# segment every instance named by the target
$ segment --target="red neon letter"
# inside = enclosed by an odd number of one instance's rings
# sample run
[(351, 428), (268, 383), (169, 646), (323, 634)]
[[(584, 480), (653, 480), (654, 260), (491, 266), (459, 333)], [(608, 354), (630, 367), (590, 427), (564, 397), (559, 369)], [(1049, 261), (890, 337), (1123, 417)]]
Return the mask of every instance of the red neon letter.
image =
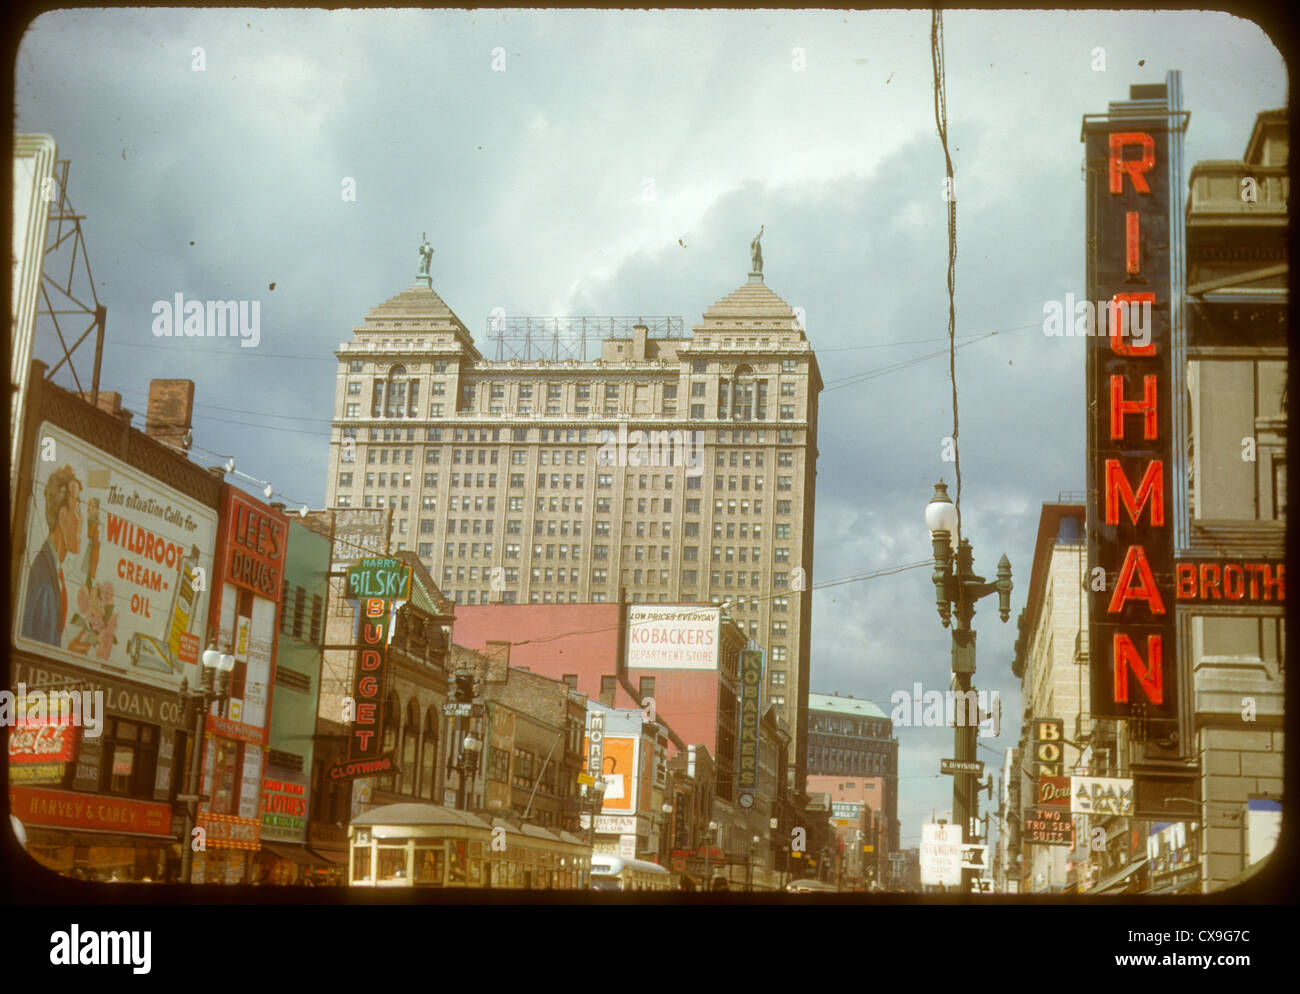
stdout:
[[(1120, 612), (1128, 600), (1146, 600), (1151, 613), (1159, 615), (1166, 612), (1143, 547), (1139, 545), (1129, 546), (1119, 577), (1114, 594), (1108, 608), (1108, 613), (1115, 614)], [(1136, 572), (1138, 584), (1134, 585), (1134, 576)]]
[(1195, 564), (1181, 563), (1176, 566), (1177, 574), (1177, 599), (1195, 599), (1197, 591)]
[(1129, 637), (1120, 633), (1115, 633), (1113, 643), (1114, 665), (1114, 680), (1113, 699), (1115, 703), (1127, 703), (1129, 698), (1128, 691), (1128, 669), (1132, 670), (1149, 701), (1153, 704), (1159, 705), (1163, 703), (1162, 636), (1148, 635), (1148, 660), (1144, 663), (1136, 647)]
[(1226, 599), (1239, 600), (1245, 595), (1243, 570), (1241, 566), (1236, 564), (1228, 564), (1223, 567), (1223, 591)]
[[(1154, 139), (1147, 133), (1111, 133), (1109, 137), (1109, 193), (1120, 194), (1123, 188), (1123, 181), (1125, 174), (1129, 177), (1136, 192), (1148, 195), (1150, 190), (1144, 175), (1154, 167)], [(1123, 148), (1127, 145), (1141, 145), (1142, 153), (1141, 159), (1129, 160), (1123, 159)]]
[(1221, 594), (1219, 589), (1220, 575), (1220, 567), (1216, 564), (1200, 564), (1201, 599), (1221, 599)]
[(383, 635), (383, 626), (378, 624), (370, 624), (368, 623), (363, 626), (363, 638), (365, 642), (373, 644), (379, 642)]
[(1105, 520), (1108, 525), (1119, 524), (1119, 501), (1123, 501), (1133, 523), (1137, 524), (1144, 505), (1150, 500), (1151, 505), (1150, 522), (1153, 527), (1164, 526), (1163, 503), (1163, 460), (1151, 460), (1139, 486), (1136, 498), (1117, 459), (1106, 459), (1105, 464)]
[(382, 660), (380, 653), (374, 650), (363, 650), (361, 654), (360, 663), (360, 669), (365, 670), (370, 670), (377, 669), (381, 666)]
[[(1108, 316), (1110, 320), (1110, 341), (1112, 350), (1115, 354), (1125, 356), (1152, 356), (1156, 354), (1156, 346), (1154, 340), (1154, 312), (1155, 294), (1148, 292), (1118, 293), (1112, 298), (1113, 302)], [(1127, 310), (1133, 316), (1132, 307), (1118, 306), (1114, 305), (1135, 305), (1141, 308), (1144, 303), (1150, 303), (1150, 309), (1146, 312), (1150, 322), (1146, 325), (1146, 330), (1150, 336), (1146, 345), (1129, 345), (1124, 343), (1125, 332), (1124, 315)]]
[(1140, 272), (1139, 247), (1140, 222), (1138, 212), (1131, 211), (1126, 213), (1126, 273), (1134, 276)]
[(1140, 413), (1144, 415), (1144, 439), (1153, 440), (1158, 439), (1157, 414), (1157, 378), (1153, 375), (1144, 376), (1144, 398), (1140, 401), (1126, 401), (1123, 397), (1124, 388), (1122, 375), (1111, 375), (1111, 438), (1116, 441), (1124, 438), (1124, 416), (1133, 413)]

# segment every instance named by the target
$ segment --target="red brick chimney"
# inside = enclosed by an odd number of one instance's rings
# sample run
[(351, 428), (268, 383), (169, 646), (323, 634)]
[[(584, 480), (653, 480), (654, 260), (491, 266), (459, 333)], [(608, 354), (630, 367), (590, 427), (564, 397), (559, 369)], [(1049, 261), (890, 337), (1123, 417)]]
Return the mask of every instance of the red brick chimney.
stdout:
[(188, 452), (190, 445), (190, 434), (194, 397), (194, 381), (182, 379), (153, 379), (150, 383), (145, 429), (145, 433), (151, 437), (166, 444), (179, 447)]
[[(122, 420), (129, 424), (132, 418), (132, 412), (121, 407), (121, 393), (101, 390), (98, 395), (98, 409)], [(78, 396), (89, 404), (93, 395), (89, 392), (82, 392)]]

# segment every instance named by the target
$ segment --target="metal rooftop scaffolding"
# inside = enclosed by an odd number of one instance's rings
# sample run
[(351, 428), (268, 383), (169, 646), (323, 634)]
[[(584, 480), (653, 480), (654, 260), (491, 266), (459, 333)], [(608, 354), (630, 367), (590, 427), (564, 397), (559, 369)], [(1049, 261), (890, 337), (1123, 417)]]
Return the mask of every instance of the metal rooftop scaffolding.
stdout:
[(684, 338), (684, 322), (680, 316), (652, 317), (566, 317), (508, 316), (495, 315), (487, 319), (487, 339), (496, 343), (495, 360), (551, 361), (572, 360), (586, 363), (588, 346), (612, 338), (631, 338), (635, 325), (645, 325), (651, 338)]

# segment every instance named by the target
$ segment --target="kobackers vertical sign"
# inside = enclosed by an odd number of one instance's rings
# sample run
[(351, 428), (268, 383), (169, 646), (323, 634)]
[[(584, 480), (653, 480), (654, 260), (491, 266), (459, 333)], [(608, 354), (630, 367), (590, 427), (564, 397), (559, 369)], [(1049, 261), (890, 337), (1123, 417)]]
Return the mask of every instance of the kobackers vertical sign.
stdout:
[[(1167, 116), (1157, 112), (1150, 118), (1113, 118), (1084, 124), (1088, 174), (1087, 199), (1088, 299), (1121, 306), (1098, 306), (1108, 317), (1104, 331), (1087, 337), (1089, 598), (1091, 648), (1091, 707), (1094, 717), (1128, 719), (1139, 704), (1151, 719), (1176, 719), (1172, 494), (1172, 433), (1171, 334), (1169, 128)], [(1099, 581), (1098, 567), (1105, 572), (1104, 590)], [(1141, 320), (1142, 334), (1133, 333)]]
[(764, 656), (761, 649), (746, 649), (741, 652), (739, 660), (741, 691), (739, 732), (739, 747), (737, 751), (738, 776), (737, 780), (738, 800), (742, 807), (748, 809), (754, 805), (759, 785), (759, 757), (761, 726)]

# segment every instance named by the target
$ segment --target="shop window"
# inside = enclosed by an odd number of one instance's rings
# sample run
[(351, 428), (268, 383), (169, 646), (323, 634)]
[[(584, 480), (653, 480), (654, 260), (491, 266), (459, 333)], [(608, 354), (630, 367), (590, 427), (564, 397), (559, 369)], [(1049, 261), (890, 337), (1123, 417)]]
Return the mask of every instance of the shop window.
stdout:
[(209, 740), (209, 748), (216, 748), (212, 782), (209, 787), (212, 799), (211, 810), (219, 814), (238, 814), (239, 762), (240, 755), (239, 743), (226, 739), (214, 738)]
[(353, 879), (358, 882), (368, 882), (371, 878), (371, 849), (369, 845), (354, 847), (353, 854)]
[(101, 755), (101, 792), (120, 796), (152, 798), (153, 794), (158, 745), (158, 727), (110, 717), (106, 722)]
[[(383, 740), (381, 746), (381, 754), (391, 753), (397, 747), (398, 726), (400, 707), (396, 693), (389, 695), (384, 704), (383, 723)], [(396, 779), (394, 775), (390, 774), (379, 778), (379, 790), (391, 792), (396, 789)]]
[(444, 882), (443, 878), (445, 867), (445, 843), (439, 843), (434, 846), (417, 846), (415, 850), (415, 871), (414, 878), (416, 883), (438, 886), (442, 886)]
[(402, 730), (402, 744), (400, 766), (400, 793), (413, 795), (416, 793), (418, 777), (417, 754), (419, 719), (415, 700), (410, 700), (408, 704), (404, 726)]
[(437, 730), (438, 724), (432, 707), (426, 713), (421, 746), (422, 752), (421, 775), (419, 790), (420, 796), (429, 799), (433, 799), (437, 748)]
[(377, 881), (400, 880), (405, 879), (406, 875), (407, 853), (405, 846), (398, 847), (392, 846), (379, 846), (377, 856)]

